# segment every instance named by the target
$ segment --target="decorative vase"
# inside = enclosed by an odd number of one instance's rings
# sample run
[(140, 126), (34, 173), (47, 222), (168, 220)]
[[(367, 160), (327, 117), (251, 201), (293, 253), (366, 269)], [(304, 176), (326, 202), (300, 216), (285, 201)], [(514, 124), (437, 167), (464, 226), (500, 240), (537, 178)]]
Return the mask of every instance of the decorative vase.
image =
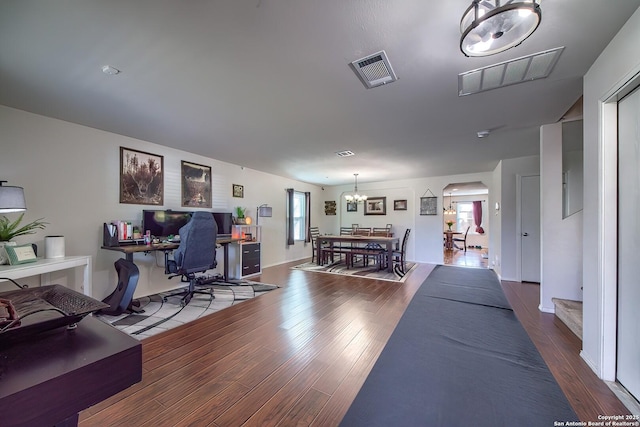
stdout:
[(448, 231), (452, 231), (452, 228), (451, 227), (453, 226), (448, 224)]
[(10, 241), (0, 241), (0, 265), (4, 265), (9, 264), (9, 259), (7, 254), (4, 248), (6, 246), (16, 246), (18, 242)]
[(244, 217), (240, 217), (236, 219), (236, 224), (241, 225), (245, 225), (246, 223), (246, 219)]

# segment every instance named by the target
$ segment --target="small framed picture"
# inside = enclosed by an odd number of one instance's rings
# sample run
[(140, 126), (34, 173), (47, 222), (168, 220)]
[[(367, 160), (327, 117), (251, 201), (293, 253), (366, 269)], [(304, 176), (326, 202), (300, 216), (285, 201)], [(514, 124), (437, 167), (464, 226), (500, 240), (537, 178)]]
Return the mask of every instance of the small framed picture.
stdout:
[(347, 202), (347, 212), (357, 212), (357, 202)]
[(407, 200), (394, 200), (394, 210), (407, 210)]
[(386, 197), (369, 197), (365, 202), (364, 215), (386, 215)]
[(325, 201), (325, 215), (336, 215), (337, 204), (336, 201)]
[(233, 197), (243, 198), (244, 196), (244, 187), (241, 185), (236, 184), (232, 184), (232, 193)]

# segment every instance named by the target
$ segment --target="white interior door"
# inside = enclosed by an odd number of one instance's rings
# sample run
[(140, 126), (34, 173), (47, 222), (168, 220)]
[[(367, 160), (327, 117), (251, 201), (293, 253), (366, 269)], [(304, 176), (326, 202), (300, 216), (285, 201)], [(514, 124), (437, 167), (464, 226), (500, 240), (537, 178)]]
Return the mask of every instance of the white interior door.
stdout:
[(520, 192), (521, 196), (521, 260), (521, 280), (529, 282), (540, 282), (540, 209), (540, 176), (523, 176), (521, 180)]
[(638, 168), (640, 161), (640, 89), (637, 89), (618, 103), (618, 195), (618, 305), (617, 328), (618, 332), (617, 343), (617, 379), (625, 388), (640, 400), (640, 309), (640, 263), (638, 259), (640, 244), (640, 175)]

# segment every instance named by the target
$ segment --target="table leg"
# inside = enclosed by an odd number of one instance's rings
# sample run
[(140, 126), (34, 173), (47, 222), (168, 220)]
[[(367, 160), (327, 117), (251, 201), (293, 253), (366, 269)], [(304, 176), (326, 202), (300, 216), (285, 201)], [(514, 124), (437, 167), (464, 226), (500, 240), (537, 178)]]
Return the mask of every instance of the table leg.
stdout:
[(393, 245), (391, 242), (387, 242), (387, 261), (388, 267), (387, 265), (387, 270), (389, 273), (393, 273)]
[(228, 250), (229, 243), (223, 243), (224, 260), (223, 275), (223, 279), (225, 283), (228, 282), (228, 275), (229, 255), (229, 248)]
[(319, 235), (317, 239), (316, 237), (316, 262), (318, 266), (322, 265), (322, 258), (323, 254), (321, 253), (322, 241)]

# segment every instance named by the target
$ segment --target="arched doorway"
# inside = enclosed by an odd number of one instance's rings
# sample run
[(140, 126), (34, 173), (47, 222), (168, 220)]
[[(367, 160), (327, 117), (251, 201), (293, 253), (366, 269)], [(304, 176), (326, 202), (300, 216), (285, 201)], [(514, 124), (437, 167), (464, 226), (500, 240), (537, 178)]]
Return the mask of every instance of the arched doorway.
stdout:
[(488, 197), (489, 193), (488, 187), (478, 180), (478, 182), (451, 183), (443, 188), (443, 256), (444, 264), (468, 267), (488, 268), (488, 258), (489, 230), (488, 223), (489, 201)]

